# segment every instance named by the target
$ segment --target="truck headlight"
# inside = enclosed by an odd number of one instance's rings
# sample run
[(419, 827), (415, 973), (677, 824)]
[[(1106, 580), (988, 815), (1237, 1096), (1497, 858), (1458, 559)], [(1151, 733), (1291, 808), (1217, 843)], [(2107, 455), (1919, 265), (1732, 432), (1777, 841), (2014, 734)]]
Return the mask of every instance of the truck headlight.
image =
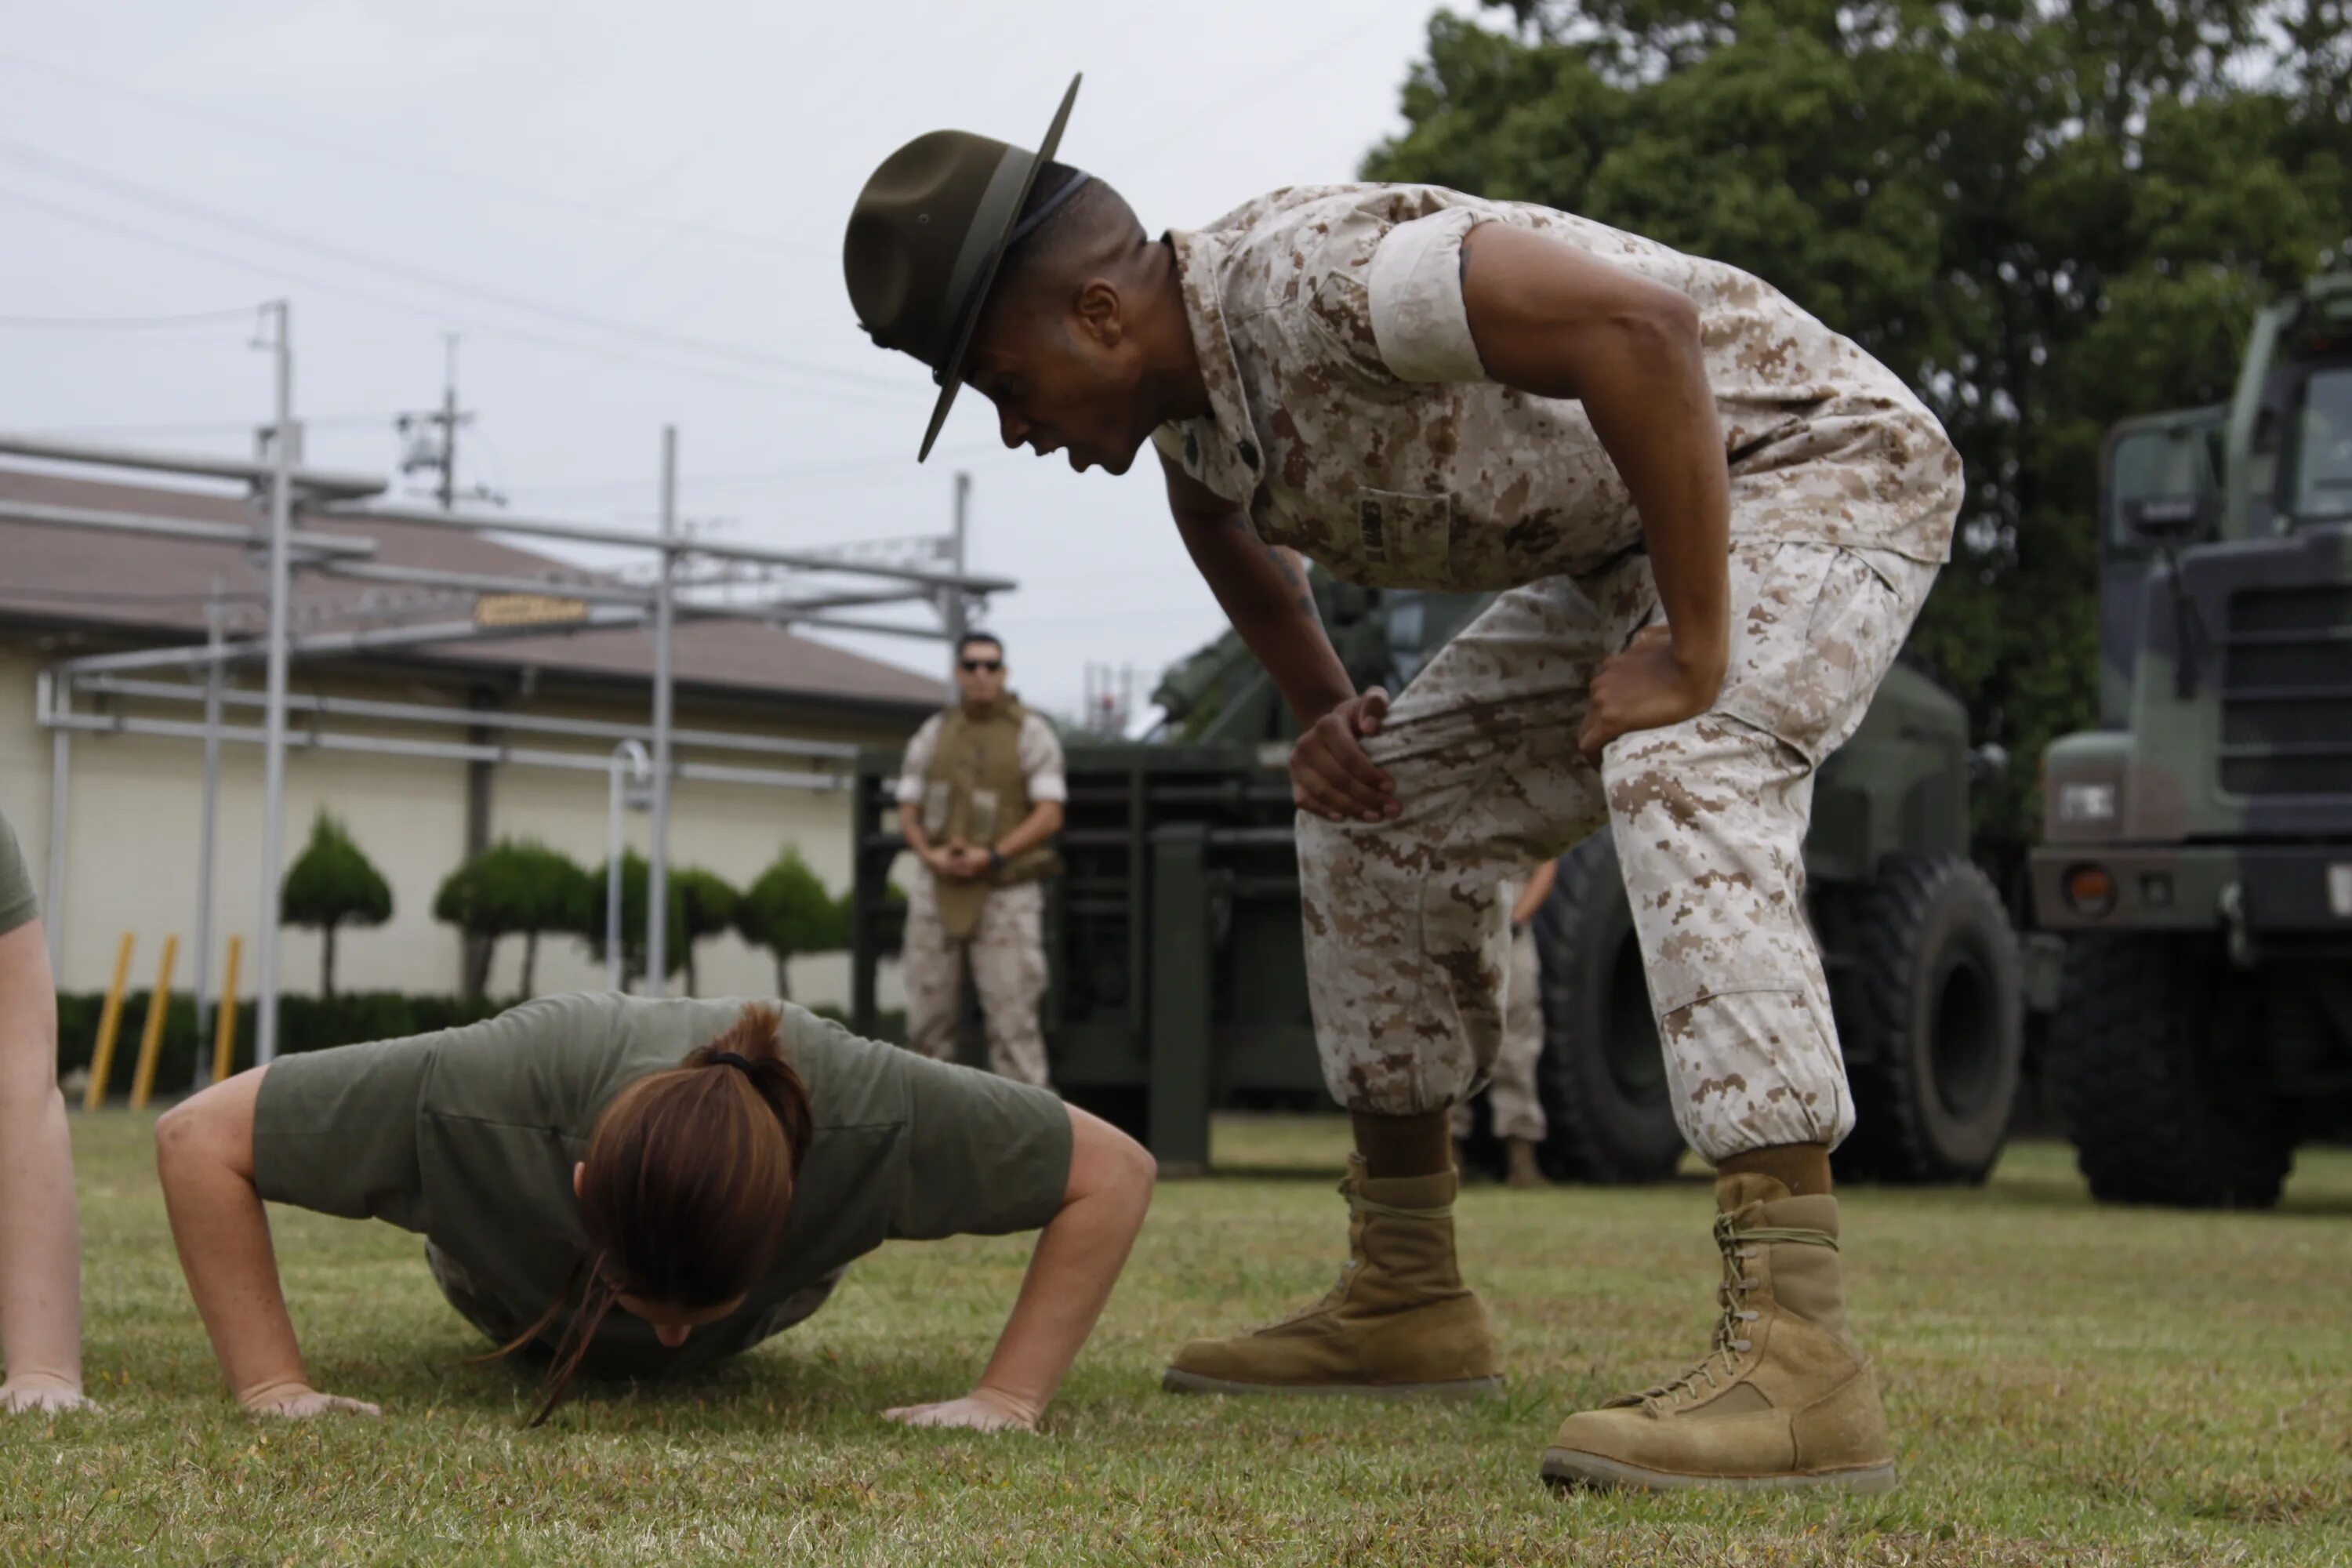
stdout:
[(2117, 814), (2117, 788), (2112, 781), (2063, 782), (2059, 787), (2059, 819), (2065, 823), (2104, 823), (2115, 821)]

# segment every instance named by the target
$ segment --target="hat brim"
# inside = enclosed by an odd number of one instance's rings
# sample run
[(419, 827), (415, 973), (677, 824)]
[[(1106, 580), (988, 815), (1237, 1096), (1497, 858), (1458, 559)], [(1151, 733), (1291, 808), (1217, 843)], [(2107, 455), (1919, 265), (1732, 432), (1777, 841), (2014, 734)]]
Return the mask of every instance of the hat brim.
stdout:
[(1024, 207), (1039, 171), (1055, 156), (1083, 77), (1076, 73), (1023, 179), (1001, 209), (984, 210), (974, 217), (975, 228), (993, 227), (986, 260), (953, 328), (950, 351), (937, 370), (942, 386), (919, 451), (918, 463), (928, 458), (962, 383), (964, 365), (978, 317), (984, 307), (1006, 248), (1006, 241)]

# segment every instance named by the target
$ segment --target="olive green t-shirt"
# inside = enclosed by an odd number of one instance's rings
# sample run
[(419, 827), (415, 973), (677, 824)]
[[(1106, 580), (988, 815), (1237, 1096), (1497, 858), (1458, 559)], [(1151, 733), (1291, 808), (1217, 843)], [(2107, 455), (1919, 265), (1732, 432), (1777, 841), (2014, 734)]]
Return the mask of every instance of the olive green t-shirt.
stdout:
[(0, 934), (5, 934), (29, 923), (38, 915), (38, 903), (31, 878), (16, 835), (5, 814), (0, 814)]
[[(254, 1147), (257, 1185), (263, 1197), (345, 1217), (376, 1217), (425, 1236), (467, 1273), (488, 1321), (478, 1326), (511, 1338), (537, 1321), (573, 1281), (585, 1248), (572, 1178), (601, 1110), (630, 1081), (671, 1067), (733, 1023), (742, 1001), (636, 998), (607, 994), (543, 997), (466, 1028), (286, 1057), (271, 1065), (257, 1097)], [(1061, 1207), (1072, 1154), (1068, 1114), (1052, 1093), (867, 1040), (788, 1003), (781, 1006), (782, 1047), (810, 1089), (814, 1127), (772, 1268), (733, 1315), (696, 1331), (677, 1351), (662, 1350), (647, 1323), (617, 1310), (606, 1319), (594, 1349), (656, 1370), (687, 1371), (764, 1339), (786, 1298), (887, 1240), (1018, 1232), (1043, 1226)]]

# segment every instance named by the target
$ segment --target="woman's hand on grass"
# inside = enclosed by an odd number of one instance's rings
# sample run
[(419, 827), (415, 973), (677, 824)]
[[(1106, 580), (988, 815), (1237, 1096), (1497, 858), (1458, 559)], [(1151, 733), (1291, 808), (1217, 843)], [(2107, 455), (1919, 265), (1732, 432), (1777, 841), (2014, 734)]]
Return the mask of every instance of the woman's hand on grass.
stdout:
[(95, 1404), (85, 1396), (79, 1384), (58, 1378), (35, 1375), (14, 1379), (0, 1384), (0, 1411), (14, 1413), (50, 1413), (97, 1409)]
[(300, 1384), (270, 1385), (240, 1394), (240, 1403), (251, 1414), (293, 1419), (309, 1419), (329, 1415), (348, 1414), (375, 1418), (382, 1415), (375, 1404), (325, 1394)]
[(1012, 1395), (982, 1386), (961, 1399), (886, 1410), (884, 1419), (912, 1426), (966, 1429), (989, 1432), (1014, 1430), (1034, 1432), (1041, 1412)]

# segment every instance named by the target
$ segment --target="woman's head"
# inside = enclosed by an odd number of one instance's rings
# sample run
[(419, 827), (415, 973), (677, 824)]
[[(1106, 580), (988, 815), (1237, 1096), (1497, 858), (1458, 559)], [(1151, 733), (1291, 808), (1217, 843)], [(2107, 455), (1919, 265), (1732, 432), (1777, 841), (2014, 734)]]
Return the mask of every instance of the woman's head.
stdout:
[[(680, 1344), (693, 1327), (729, 1315), (769, 1268), (810, 1138), (812, 1113), (805, 1085), (780, 1052), (777, 1010), (747, 1005), (724, 1034), (687, 1054), (677, 1067), (631, 1082), (601, 1113), (573, 1177), (589, 1257), (586, 1290), (558, 1358), (541, 1420), (552, 1409), (607, 1312), (614, 1304), (653, 1323), (664, 1343)], [(553, 1311), (518, 1343), (535, 1338), (554, 1319)]]

